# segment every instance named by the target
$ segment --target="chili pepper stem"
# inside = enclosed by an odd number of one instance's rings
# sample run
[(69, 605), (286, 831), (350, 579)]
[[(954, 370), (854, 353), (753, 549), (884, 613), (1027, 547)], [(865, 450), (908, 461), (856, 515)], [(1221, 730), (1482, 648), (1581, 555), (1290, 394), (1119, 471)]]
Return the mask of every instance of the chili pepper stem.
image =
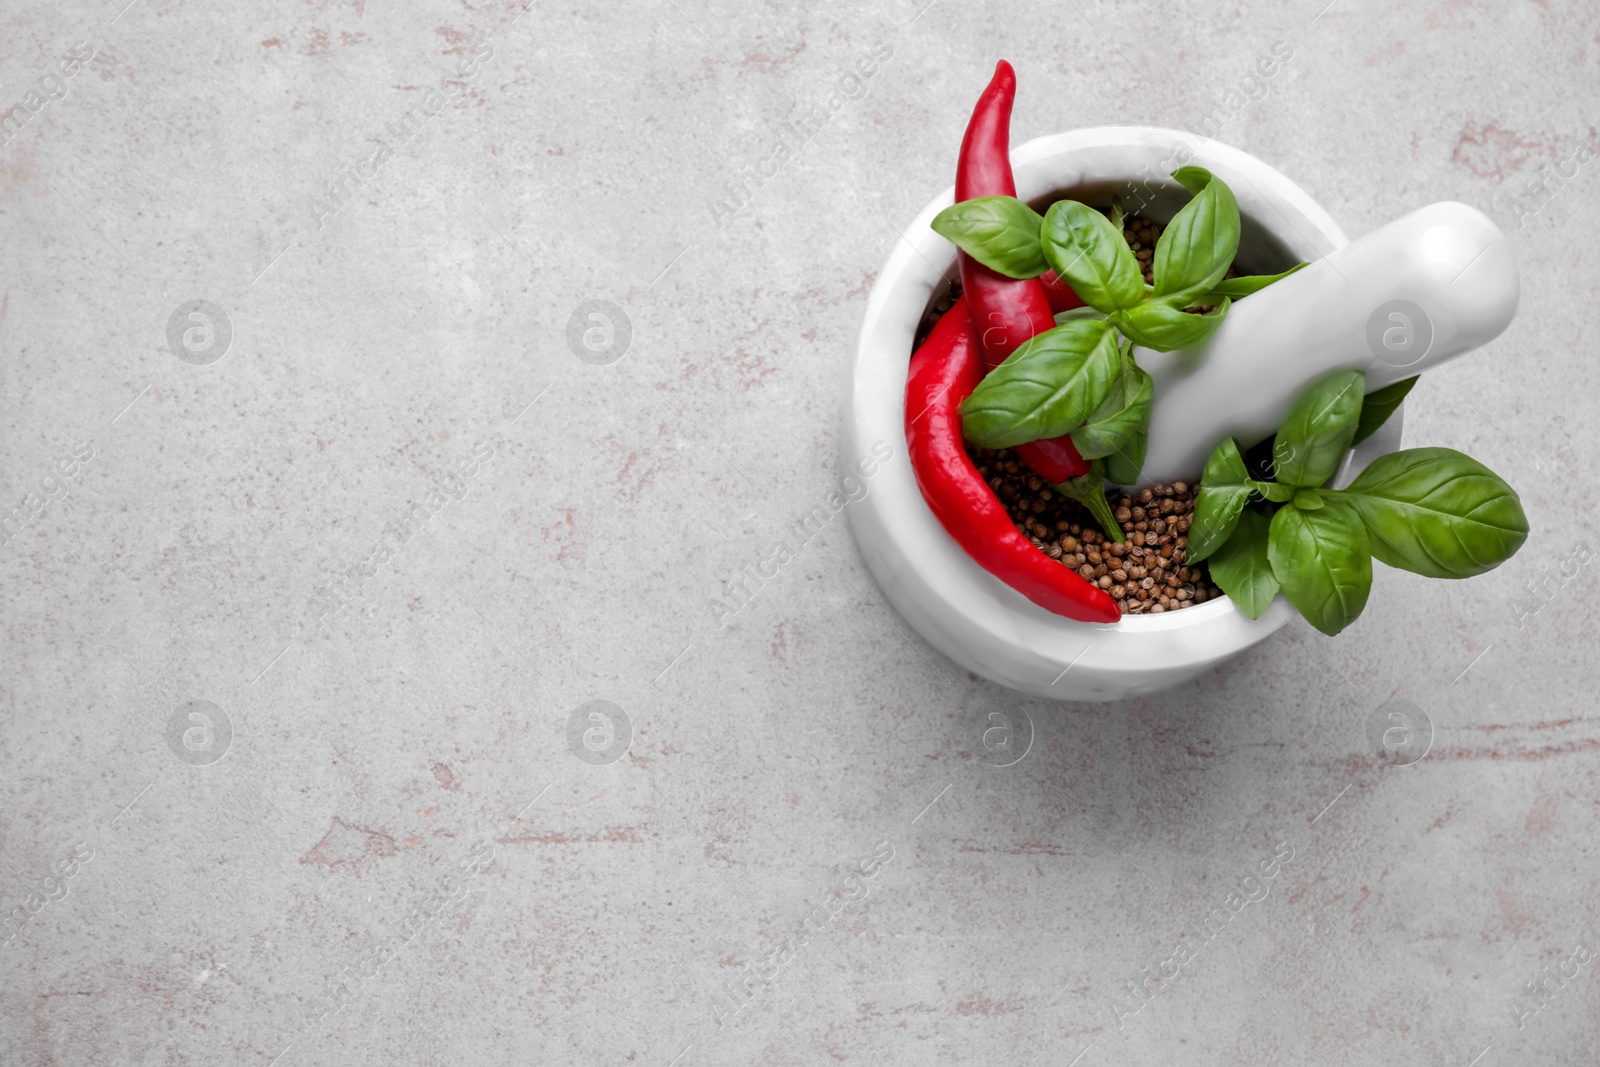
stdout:
[(1051, 487), (1055, 492), (1077, 501), (1090, 511), (1095, 520), (1109, 539), (1116, 543), (1124, 543), (1125, 537), (1104, 494), (1103, 463), (1099, 460), (1094, 460), (1088, 473), (1061, 483), (1051, 483)]

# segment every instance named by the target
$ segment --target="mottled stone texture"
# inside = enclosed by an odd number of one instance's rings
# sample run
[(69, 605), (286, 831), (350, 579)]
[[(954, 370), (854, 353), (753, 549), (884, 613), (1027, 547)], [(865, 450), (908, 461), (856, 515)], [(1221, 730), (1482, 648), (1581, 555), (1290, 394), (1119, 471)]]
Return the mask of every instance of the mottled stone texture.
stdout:
[[(536, 3), (366, 3), (12, 0), (0, 16), (0, 105), (20, 104), (0, 153), (0, 505), (15, 509), (0, 557), (0, 907), (22, 927), (0, 950), (0, 1062), (21, 1065), (984, 1063), (1580, 1064), (1600, 1045), (1597, 948), (1595, 610), (1594, 530), (1598, 165), (1599, 15), (1578, 0), (1196, 6), (1173, 3)], [(1490, 348), (1430, 375), (1407, 405), (1406, 441), (1468, 450), (1520, 489), (1534, 529), (1524, 553), (1493, 574), (1452, 584), (1380, 569), (1366, 616), (1332, 641), (1295, 625), (1183, 693), (1103, 707), (1024, 701), (959, 671), (909, 634), (868, 577), (842, 514), (816, 524), (792, 559), (747, 578), (742, 609), (713, 601), (835, 486), (847, 365), (866, 295), (901, 226), (950, 178), (966, 110), (999, 56), (1019, 69), (1016, 140), (1094, 123), (1202, 124), (1299, 180), (1354, 235), (1439, 198), (1479, 204), (1514, 235), (1525, 281), (1520, 317)], [(1409, 767), (1373, 754), (1368, 720), (1399, 698), (1431, 722), (1431, 750)], [(1033, 724), (1032, 747), (1010, 767), (968, 741), (992, 712)], [(1248, 79), (1280, 40), (1294, 53), (1270, 78)]]

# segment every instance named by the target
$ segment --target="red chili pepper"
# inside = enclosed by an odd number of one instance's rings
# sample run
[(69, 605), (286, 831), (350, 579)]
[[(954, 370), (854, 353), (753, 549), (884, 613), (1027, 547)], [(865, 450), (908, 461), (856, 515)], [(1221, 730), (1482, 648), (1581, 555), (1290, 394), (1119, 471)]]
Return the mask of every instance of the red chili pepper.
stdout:
[(964, 297), (945, 313), (911, 361), (906, 392), (906, 435), (910, 462), (922, 496), (949, 535), (983, 568), (1046, 610), (1084, 622), (1112, 623), (1120, 619), (1120, 608), (1110, 595), (1062, 564), (1049, 558), (1019, 531), (965, 451), (959, 408), (983, 375)]
[[(1027, 340), (1055, 326), (1050, 290), (1040, 279), (1012, 279), (981, 264), (963, 252), (957, 254), (963, 291), (968, 303), (973, 327), (981, 342), (985, 370), (992, 370)], [(964, 135), (958, 161), (955, 189), (956, 202), (982, 196), (1016, 196), (1016, 188), (1009, 157), (1009, 124), (1017, 83), (1010, 63), (999, 61), (993, 79), (980, 97)], [(1019, 445), (1015, 450), (1027, 465), (1052, 485), (1068, 482), (1091, 471), (1068, 436)], [(1070, 288), (1057, 279), (1055, 284), (1077, 301), (1065, 307), (1082, 305)]]
[(1038, 278), (1045, 289), (1052, 312), (1057, 314), (1086, 305), (1075, 291), (1052, 270), (1048, 270)]

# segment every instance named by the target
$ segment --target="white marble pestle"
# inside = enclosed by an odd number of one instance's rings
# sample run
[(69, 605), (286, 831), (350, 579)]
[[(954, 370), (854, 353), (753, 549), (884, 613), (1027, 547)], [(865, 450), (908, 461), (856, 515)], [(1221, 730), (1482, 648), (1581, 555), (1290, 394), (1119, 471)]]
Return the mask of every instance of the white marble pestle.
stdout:
[(1488, 343), (1507, 327), (1519, 303), (1519, 276), (1507, 238), (1484, 213), (1456, 201), (1426, 206), (1356, 240), (1256, 294), (1234, 303), (1222, 325), (1203, 349), (1162, 354), (1138, 347), (1134, 355), (1155, 381), (1149, 448), (1143, 469), (1143, 481), (1196, 480), (1216, 442), (1231, 434), (1245, 448), (1271, 435), (1285, 418), (1296, 396), (1313, 380), (1335, 369), (1365, 370), (1368, 391), (1396, 382)]

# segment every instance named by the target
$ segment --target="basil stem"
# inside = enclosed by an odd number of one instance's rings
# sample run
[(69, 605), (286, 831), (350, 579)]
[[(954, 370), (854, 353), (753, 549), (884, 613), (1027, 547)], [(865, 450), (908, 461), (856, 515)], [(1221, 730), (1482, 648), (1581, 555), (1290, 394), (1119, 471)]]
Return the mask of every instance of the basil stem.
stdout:
[(1105, 484), (1103, 464), (1098, 460), (1091, 462), (1089, 473), (1062, 483), (1051, 483), (1051, 489), (1082, 504), (1091, 514), (1104, 533), (1115, 543), (1125, 542), (1125, 536), (1104, 494)]

